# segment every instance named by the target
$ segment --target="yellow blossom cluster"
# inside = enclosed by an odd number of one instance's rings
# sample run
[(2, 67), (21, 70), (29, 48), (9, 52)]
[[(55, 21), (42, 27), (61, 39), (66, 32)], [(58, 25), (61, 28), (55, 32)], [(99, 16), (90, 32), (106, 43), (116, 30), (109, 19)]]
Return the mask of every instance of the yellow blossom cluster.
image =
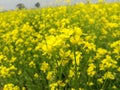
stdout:
[(120, 54), (120, 2), (110, 3), (105, 3), (105, 0), (99, 0), (99, 3), (93, 4), (89, 3), (87, 4), (81, 3), (70, 6), (70, 1), (72, 0), (66, 0), (69, 4), (68, 6), (63, 6), (43, 8), (27, 10), (19, 10), (3, 12), (0, 12), (0, 88), (3, 88), (3, 90), (90, 90), (115, 90), (113, 89), (119, 90), (120, 88)]

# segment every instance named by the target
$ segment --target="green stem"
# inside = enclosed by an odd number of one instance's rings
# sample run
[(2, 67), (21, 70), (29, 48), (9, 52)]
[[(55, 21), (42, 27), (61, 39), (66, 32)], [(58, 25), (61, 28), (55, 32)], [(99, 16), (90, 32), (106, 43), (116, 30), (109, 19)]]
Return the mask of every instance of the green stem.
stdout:
[(78, 82), (79, 84), (78, 80), (77, 71), (77, 67), (76, 54), (76, 45), (74, 45), (74, 54), (75, 66), (75, 89), (78, 90), (79, 89)]
[(103, 89), (106, 83), (107, 79), (106, 79), (104, 83), (105, 84), (103, 84), (101, 89), (103, 90), (105, 89)]

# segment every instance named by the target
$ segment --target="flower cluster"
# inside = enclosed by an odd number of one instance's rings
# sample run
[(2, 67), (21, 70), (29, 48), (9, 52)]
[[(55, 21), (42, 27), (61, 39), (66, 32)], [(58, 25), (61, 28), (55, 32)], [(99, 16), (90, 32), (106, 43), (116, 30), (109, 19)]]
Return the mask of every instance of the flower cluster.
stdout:
[(87, 89), (94, 90), (109, 90), (120, 89), (120, 61), (119, 63), (120, 57), (120, 7), (119, 8), (120, 2), (114, 3), (106, 3), (86, 4), (82, 3), (71, 6), (70, 5), (66, 6), (62, 6), (36, 9), (32, 10), (18, 10), (6, 12), (1, 12), (0, 15), (0, 88), (3, 88), (5, 90), (89, 90)]

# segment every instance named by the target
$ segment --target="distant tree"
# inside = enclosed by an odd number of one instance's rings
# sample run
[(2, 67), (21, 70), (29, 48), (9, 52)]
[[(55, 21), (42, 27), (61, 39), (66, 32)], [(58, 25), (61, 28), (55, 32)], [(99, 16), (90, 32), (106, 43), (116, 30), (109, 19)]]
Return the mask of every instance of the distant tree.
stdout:
[(91, 3), (91, 0), (86, 0), (86, 3), (89, 4)]
[(17, 8), (21, 10), (21, 9), (25, 9), (25, 5), (22, 3), (20, 3), (16, 5)]
[(39, 8), (40, 7), (40, 3), (38, 1), (35, 5), (35, 7)]

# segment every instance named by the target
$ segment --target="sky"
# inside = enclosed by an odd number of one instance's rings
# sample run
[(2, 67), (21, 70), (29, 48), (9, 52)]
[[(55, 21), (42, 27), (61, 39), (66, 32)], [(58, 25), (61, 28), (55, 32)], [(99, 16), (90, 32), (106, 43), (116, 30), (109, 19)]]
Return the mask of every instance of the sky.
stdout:
[[(0, 0), (0, 9), (8, 10), (13, 9), (15, 9), (17, 4), (19, 3), (23, 3), (26, 7), (26, 8), (30, 8), (34, 7), (34, 6), (36, 2), (40, 2), (42, 8), (43, 7), (44, 7), (52, 5), (56, 5), (56, 0)], [(84, 2), (87, 0), (71, 0), (73, 4), (76, 3), (80, 2)], [(105, 1), (111, 2), (112, 1), (116, 1), (114, 0), (107, 0)], [(91, 1), (95, 2), (98, 0), (93, 0)], [(62, 3), (63, 5), (63, 2)]]

